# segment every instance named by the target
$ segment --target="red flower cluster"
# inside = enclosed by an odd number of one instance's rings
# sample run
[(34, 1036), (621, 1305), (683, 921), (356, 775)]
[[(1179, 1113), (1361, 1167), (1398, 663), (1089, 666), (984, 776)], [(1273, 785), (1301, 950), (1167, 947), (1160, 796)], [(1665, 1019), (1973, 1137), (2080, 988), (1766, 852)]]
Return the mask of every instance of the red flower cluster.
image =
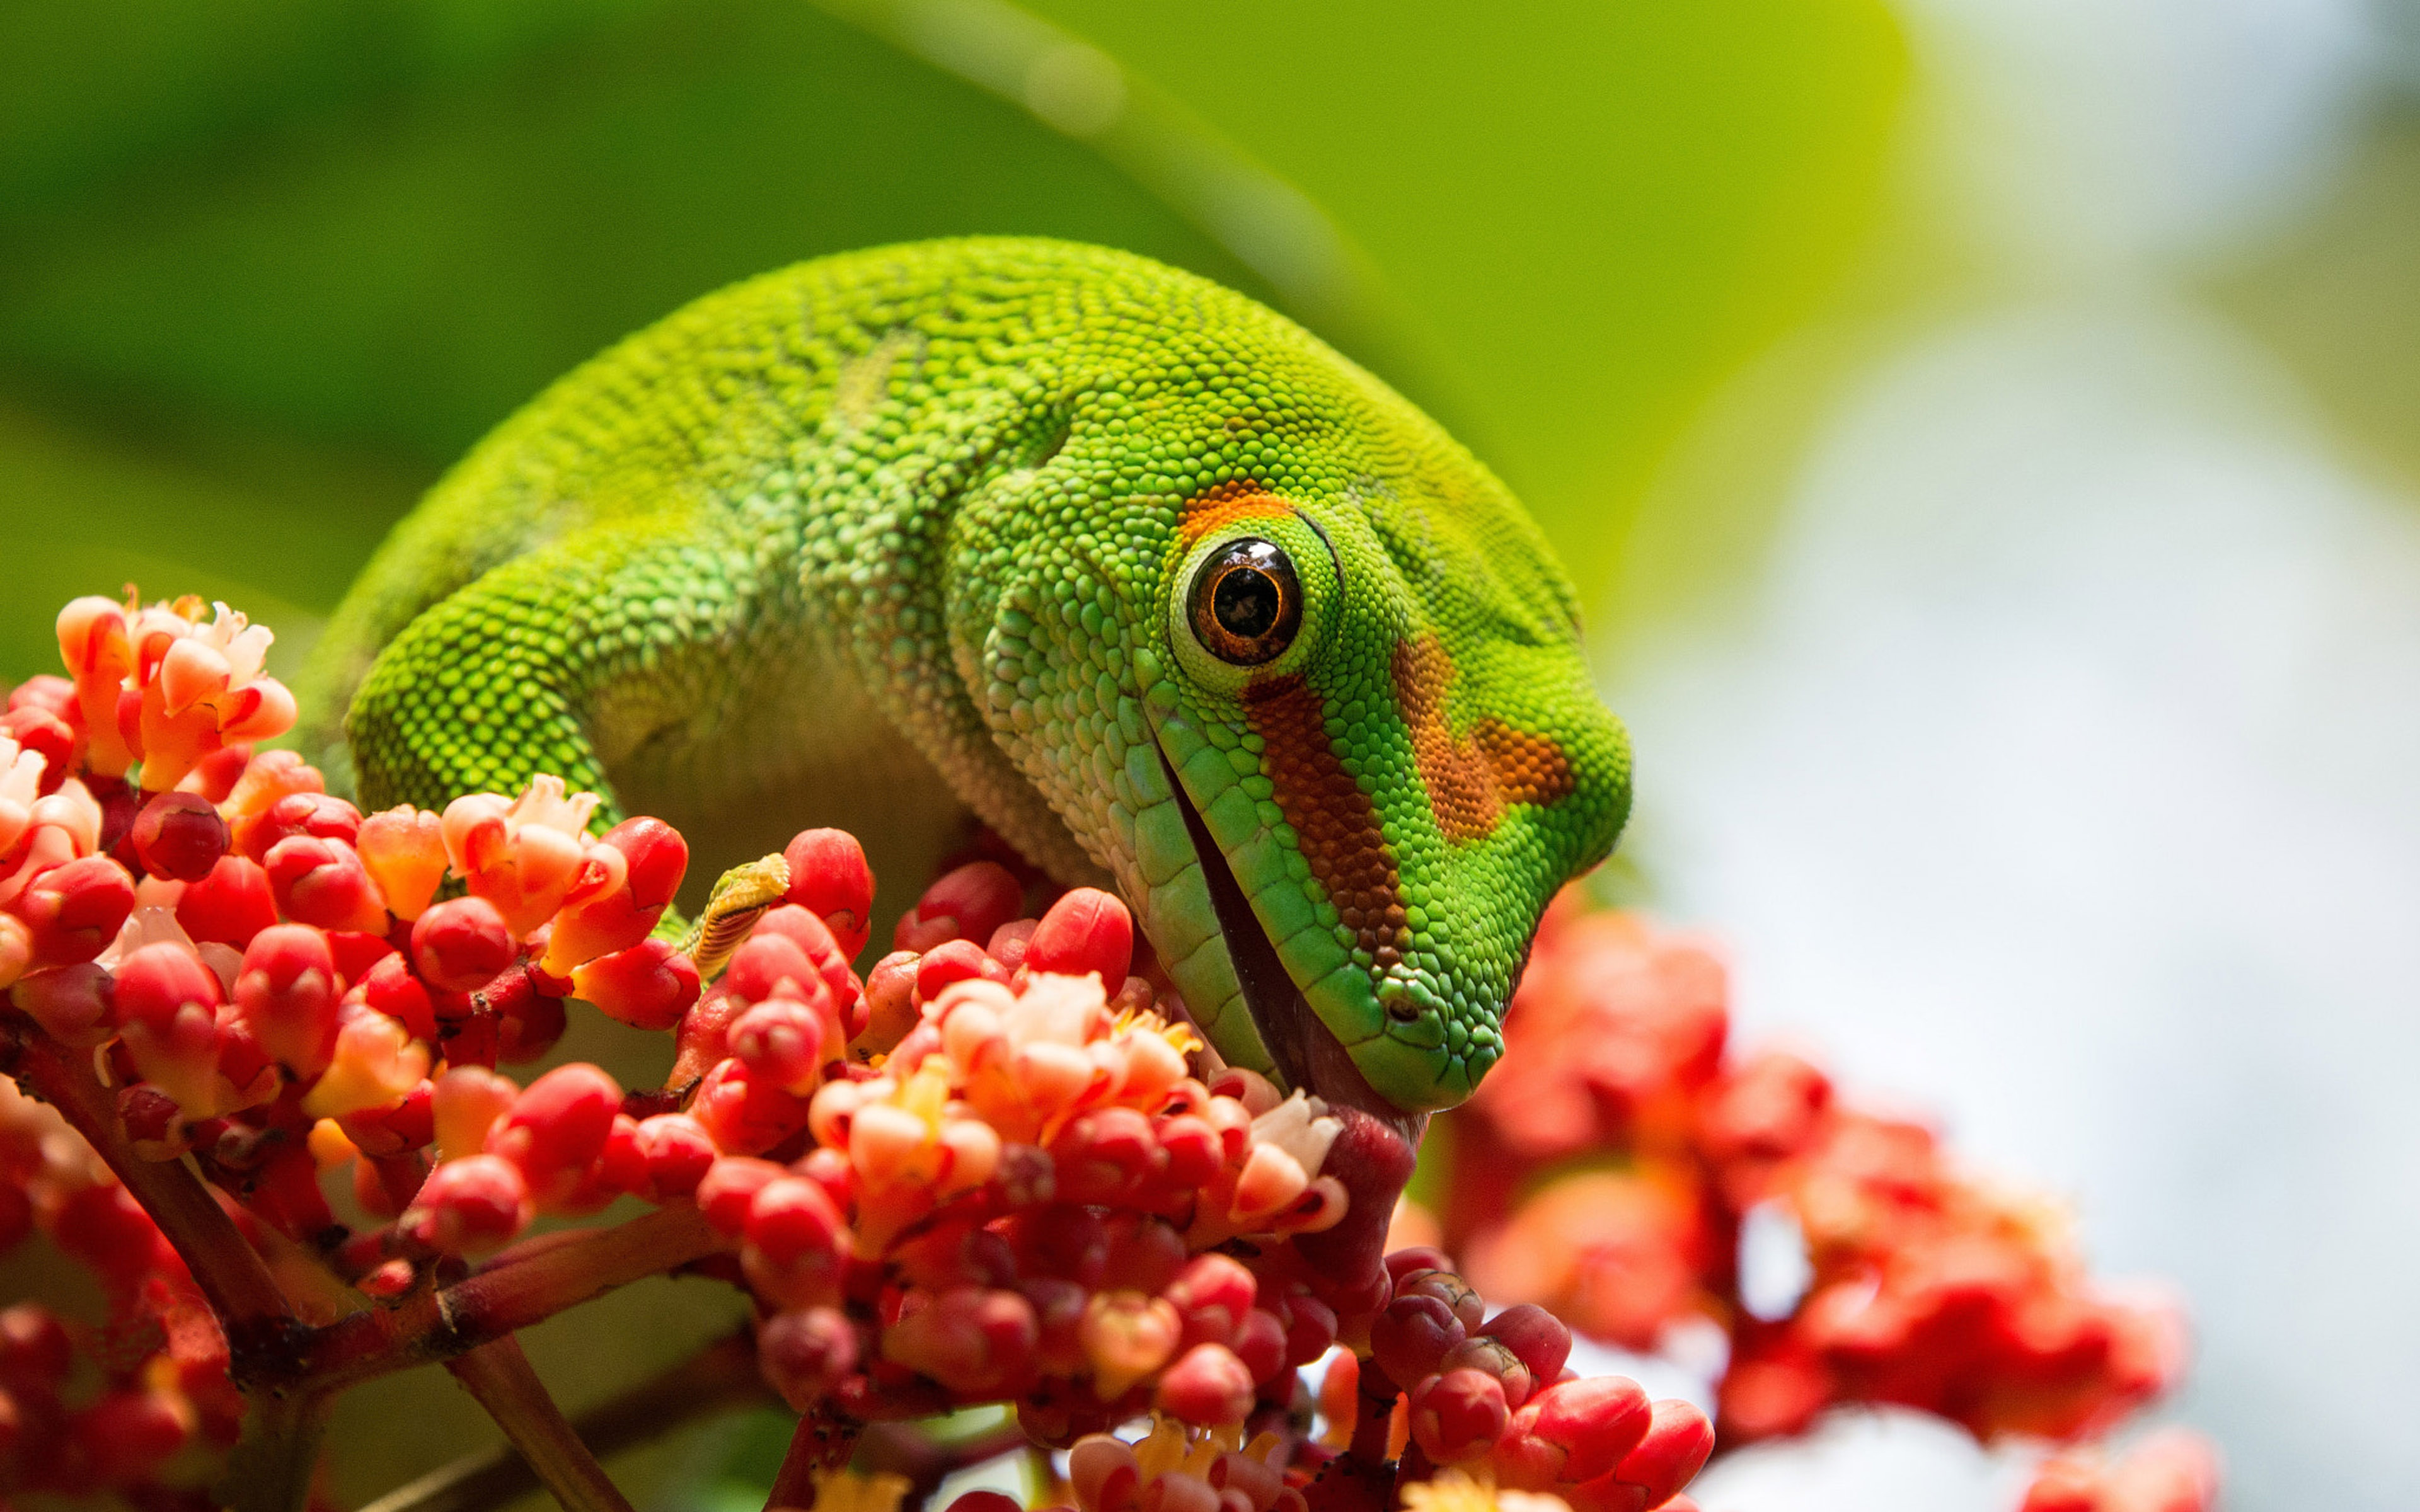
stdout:
[(93, 1495), (103, 1491), (140, 1492), (142, 1505), (162, 1508), (207, 1504), (197, 1479), (237, 1437), (242, 1404), (227, 1380), (227, 1346), (204, 1299), (151, 1220), (57, 1115), (0, 1081), (0, 1252), (39, 1231), (98, 1282), (106, 1313), (98, 1324), (70, 1323), (38, 1303), (20, 1303), (0, 1311), (0, 1494)]
[[(1719, 1395), (1726, 1444), (1799, 1431), (1833, 1404), (1886, 1401), (1936, 1412), (1986, 1438), (2012, 1432), (2070, 1440), (2101, 1431), (2173, 1383), (2182, 1367), (2182, 1322), (2169, 1306), (2124, 1303), (2098, 1289), (2085, 1273), (2055, 1209), (1992, 1188), (1957, 1170), (1928, 1128), (1843, 1106), (1823, 1072), (1793, 1056), (1728, 1054), (1724, 974), (1708, 950), (1567, 897), (1551, 910), (1507, 1021), (1507, 1057), (1450, 1125), (1455, 1169), (1488, 1177), (1451, 1180), (1442, 1214), (1445, 1237), (1488, 1296), (1544, 1303), (1588, 1335), (1633, 1350), (1650, 1349), (1671, 1321), (1709, 1316), (1730, 1332), (1733, 1352)], [(1757, 1318), (1743, 1302), (1736, 1260), (1742, 1224), (1757, 1213), (1784, 1218), (1803, 1238), (1811, 1282), (1777, 1317)]]
[[(269, 636), (228, 610), (75, 603), (59, 619), (70, 679), (37, 678), (9, 693), (0, 766), (0, 1050), (68, 1122), (8, 1092), (0, 1127), (0, 1248), (38, 1227), (102, 1282), (112, 1319), (83, 1341), (103, 1381), (63, 1394), (65, 1326), (36, 1310), (0, 1314), (0, 1489), (203, 1483), (257, 1385), (268, 1402), (468, 1350), (622, 1280), (685, 1265), (747, 1288), (758, 1304), (760, 1369), (813, 1423), (851, 1425), (1009, 1401), (1034, 1440), (1083, 1447), (1074, 1498), (1087, 1508), (1379, 1507), (1450, 1463), (1477, 1494), (1554, 1493), (1585, 1512), (1666, 1504), (1712, 1445), (1704, 1417), (1618, 1380), (1571, 1380), (1566, 1329), (1535, 1306), (1487, 1317), (1437, 1252), (1376, 1257), (1374, 1218), (1326, 1237), (1376, 1180), (1338, 1117), (1209, 1057), (1137, 948), (1125, 905), (1091, 888), (1065, 892), (1032, 918), (1016, 874), (983, 860), (936, 880), (863, 980), (849, 964), (870, 938), (874, 879), (853, 837), (820, 829), (726, 880), (686, 949), (654, 934), (688, 865), (681, 837), (649, 818), (590, 834), (596, 798), (542, 777), (525, 792), (363, 815), (292, 753), (251, 750), (291, 719), (291, 700), (259, 670)], [(562, 1065), (523, 1086), (496, 1068), (537, 1059), (560, 1039), (569, 998), (675, 1039), (675, 1070), (661, 1089), (628, 1092), (594, 1065)], [(1378, 1361), (1331, 1368), (1339, 1443), (1305, 1440), (1296, 1372), (1342, 1340), (1384, 1340)], [(472, 1267), (543, 1213), (584, 1215), (628, 1193), (669, 1210), (597, 1237), (549, 1236)], [(324, 1183), (341, 1178), (381, 1228), (352, 1235), (337, 1220)], [(1147, 1412), (1164, 1424), (1140, 1449), (1099, 1437)]]
[(2116, 1459), (2087, 1453), (2061, 1456), (2044, 1464), (2027, 1492), (2020, 1512), (2211, 1512), (2216, 1504), (2220, 1476), (2217, 1455), (2205, 1440), (2188, 1430), (2170, 1428), (2152, 1433)]

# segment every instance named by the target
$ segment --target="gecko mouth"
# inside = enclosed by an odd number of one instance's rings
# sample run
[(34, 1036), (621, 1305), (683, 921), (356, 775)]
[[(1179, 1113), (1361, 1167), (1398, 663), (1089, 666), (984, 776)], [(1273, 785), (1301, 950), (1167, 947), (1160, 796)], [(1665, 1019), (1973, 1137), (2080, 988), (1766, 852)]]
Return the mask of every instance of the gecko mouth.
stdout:
[(1286, 1086), (1306, 1091), (1326, 1103), (1359, 1138), (1376, 1137), (1402, 1146), (1406, 1161), (1426, 1125), (1426, 1114), (1405, 1114), (1374, 1090), (1340, 1040), (1313, 1010), (1283, 964), (1218, 845), (1162, 751), (1159, 757), (1202, 872), (1222, 936), (1254, 1026)]

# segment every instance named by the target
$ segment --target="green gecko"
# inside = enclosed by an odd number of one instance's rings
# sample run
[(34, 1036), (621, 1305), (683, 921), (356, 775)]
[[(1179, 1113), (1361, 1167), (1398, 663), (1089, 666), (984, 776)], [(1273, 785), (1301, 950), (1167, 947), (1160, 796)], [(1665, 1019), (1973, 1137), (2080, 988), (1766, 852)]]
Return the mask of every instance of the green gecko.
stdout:
[(437, 806), (468, 790), (513, 791), (541, 771), (607, 795), (596, 823), (652, 811), (690, 830), (703, 858), (744, 859), (812, 822), (858, 828), (883, 857), (935, 855), (968, 809), (1059, 879), (1112, 887), (1128, 901), (1202, 1033), (1228, 1061), (1398, 1120), (1465, 1099), (1502, 1051), (1501, 1016), (1547, 900), (1611, 850), (1629, 807), (1628, 748), (1580, 654), (1576, 594), (1509, 490), (1425, 414), (1292, 322), (1228, 289), (1128, 254), (1041, 239), (975, 239), (878, 249), (807, 262), (705, 297), (565, 377), (483, 441), (395, 532), (336, 616), (306, 680), (315, 754), (350, 766), (365, 804)]

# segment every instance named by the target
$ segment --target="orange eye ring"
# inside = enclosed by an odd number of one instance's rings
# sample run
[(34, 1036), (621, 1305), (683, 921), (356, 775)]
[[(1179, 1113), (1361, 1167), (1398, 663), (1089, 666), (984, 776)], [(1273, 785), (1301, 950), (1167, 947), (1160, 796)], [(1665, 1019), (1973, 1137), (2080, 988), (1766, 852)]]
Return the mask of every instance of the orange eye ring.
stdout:
[(1302, 619), (1302, 590), (1292, 561), (1280, 547), (1264, 539), (1246, 537), (1232, 542), (1198, 567), (1188, 593), (1189, 620), (1196, 639), (1210, 655), (1233, 666), (1261, 666), (1280, 656), (1295, 640)]

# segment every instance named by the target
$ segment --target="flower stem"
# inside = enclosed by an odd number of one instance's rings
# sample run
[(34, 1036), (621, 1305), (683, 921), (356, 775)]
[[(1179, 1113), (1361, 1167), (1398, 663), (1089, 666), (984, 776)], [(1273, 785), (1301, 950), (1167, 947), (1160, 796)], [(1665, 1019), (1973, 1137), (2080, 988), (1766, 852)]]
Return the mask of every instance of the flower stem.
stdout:
[(493, 1418), (540, 1482), (566, 1512), (634, 1512), (573, 1428), (530, 1365), (516, 1340), (507, 1335), (447, 1361), (446, 1367)]
[[(696, 1354), (575, 1418), (576, 1434), (601, 1459), (648, 1442), (704, 1418), (744, 1408), (777, 1404), (779, 1399), (761, 1379), (750, 1333), (746, 1330), (710, 1344)], [(402, 1487), (363, 1508), (361, 1512), (489, 1512), (541, 1488), (527, 1461), (509, 1446), (457, 1460)]]
[(767, 1512), (781, 1508), (812, 1508), (816, 1499), (815, 1473), (845, 1466), (852, 1457), (864, 1426), (842, 1413), (827, 1400), (815, 1402), (800, 1418), (766, 1502)]
[(237, 1512), (292, 1512), (305, 1506), (328, 1415), (328, 1397), (318, 1394), (284, 1394), (261, 1390), (249, 1395), (241, 1437), (231, 1454), (221, 1487), (222, 1504)]
[(504, 1252), (478, 1272), (448, 1288), (416, 1294), (398, 1306), (358, 1313), (315, 1332), (307, 1350), (307, 1380), (317, 1389), (334, 1389), (419, 1364), (458, 1356), (623, 1285), (690, 1263), (728, 1245), (693, 1207), (683, 1205), (659, 1210), (613, 1227), (547, 1236)]

